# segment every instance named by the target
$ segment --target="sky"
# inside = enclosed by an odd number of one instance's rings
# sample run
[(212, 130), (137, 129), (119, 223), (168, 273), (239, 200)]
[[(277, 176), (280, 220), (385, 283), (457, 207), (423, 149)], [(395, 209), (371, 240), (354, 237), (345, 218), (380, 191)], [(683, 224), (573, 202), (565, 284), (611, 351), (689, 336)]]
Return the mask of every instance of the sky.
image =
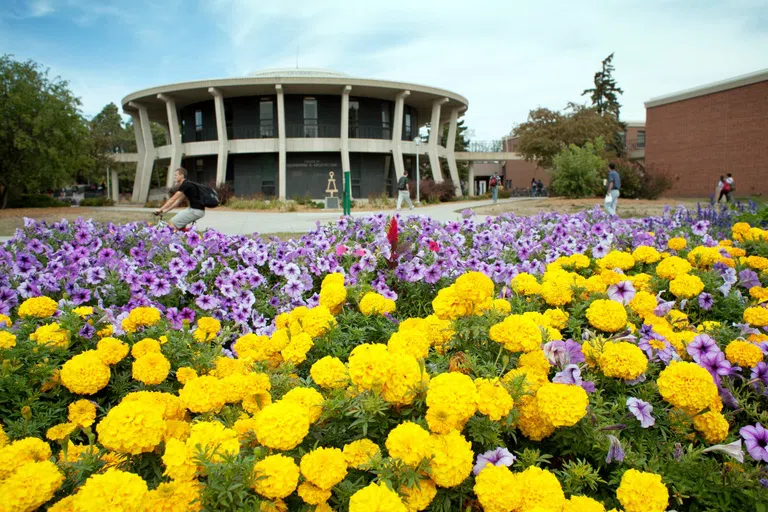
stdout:
[(439, 87), (461, 94), (470, 102), (464, 119), (475, 140), (495, 140), (509, 133), (514, 125), (525, 121), (531, 108), (563, 109), (569, 102), (587, 102), (581, 91), (590, 87), (603, 58), (614, 52), (615, 78), (623, 91), (621, 116), (624, 121), (645, 120), (644, 100), (768, 68), (768, 0), (532, 0), (426, 0), (416, 1), (386, 0), (0, 0), (0, 54), (7, 53), (20, 60), (33, 59), (70, 82), (71, 89), (81, 100), (84, 114), (91, 116), (135, 90), (181, 81), (242, 76), (262, 69), (292, 67), (303, 67), (332, 69), (352, 76), (402, 81)]

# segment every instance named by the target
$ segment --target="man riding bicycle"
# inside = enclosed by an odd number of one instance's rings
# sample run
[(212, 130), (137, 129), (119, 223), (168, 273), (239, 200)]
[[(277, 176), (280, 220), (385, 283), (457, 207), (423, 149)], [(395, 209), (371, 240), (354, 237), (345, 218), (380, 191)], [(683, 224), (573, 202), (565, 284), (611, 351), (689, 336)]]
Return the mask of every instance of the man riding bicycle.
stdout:
[(179, 205), (186, 198), (189, 204), (188, 208), (178, 213), (169, 221), (169, 225), (177, 229), (183, 229), (189, 225), (201, 219), (205, 216), (205, 210), (198, 186), (192, 182), (187, 180), (187, 171), (182, 166), (174, 171), (174, 182), (176, 186), (176, 191), (154, 215), (160, 215), (171, 210)]

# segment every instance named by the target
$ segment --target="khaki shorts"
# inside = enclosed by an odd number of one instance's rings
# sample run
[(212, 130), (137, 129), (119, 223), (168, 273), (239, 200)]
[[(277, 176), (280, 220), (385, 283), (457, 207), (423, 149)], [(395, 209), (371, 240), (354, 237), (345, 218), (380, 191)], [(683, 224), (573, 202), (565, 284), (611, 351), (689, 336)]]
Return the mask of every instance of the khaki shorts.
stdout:
[(187, 208), (177, 214), (172, 218), (170, 222), (176, 227), (180, 229), (185, 227), (190, 224), (204, 217), (205, 211), (191, 208)]

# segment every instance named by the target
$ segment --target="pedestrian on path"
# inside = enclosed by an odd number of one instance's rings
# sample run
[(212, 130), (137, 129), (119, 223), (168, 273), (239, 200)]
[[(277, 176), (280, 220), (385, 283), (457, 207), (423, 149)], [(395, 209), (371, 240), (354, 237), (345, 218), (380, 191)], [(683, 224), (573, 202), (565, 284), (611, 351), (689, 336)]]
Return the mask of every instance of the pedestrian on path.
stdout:
[(408, 171), (406, 170), (403, 175), (398, 181), (398, 191), (397, 206), (397, 210), (400, 211), (402, 203), (405, 200), (409, 206), (410, 211), (414, 209), (414, 206), (411, 200), (410, 195), (410, 187), (408, 177)]
[(496, 172), (494, 172), (490, 179), (489, 184), (492, 192), (493, 204), (497, 204), (498, 198), (498, 191), (500, 183), (500, 178)]
[(609, 171), (607, 179), (607, 195), (605, 201), (605, 208), (608, 214), (614, 216), (616, 215), (616, 209), (618, 200), (620, 193), (621, 181), (619, 173), (615, 170), (615, 165), (612, 161), (609, 165)]
[(724, 189), (725, 185), (725, 176), (721, 175), (717, 184), (716, 189), (715, 197), (717, 198), (717, 203), (719, 204), (724, 196), (726, 195), (726, 193)]

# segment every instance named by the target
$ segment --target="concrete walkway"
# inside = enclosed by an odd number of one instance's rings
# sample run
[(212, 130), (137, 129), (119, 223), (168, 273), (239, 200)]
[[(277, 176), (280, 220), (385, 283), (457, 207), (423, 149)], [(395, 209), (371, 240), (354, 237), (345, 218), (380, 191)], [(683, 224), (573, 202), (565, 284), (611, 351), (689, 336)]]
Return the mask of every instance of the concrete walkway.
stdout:
[[(305, 233), (313, 229), (318, 221), (323, 224), (335, 221), (341, 217), (341, 211), (329, 212), (319, 210), (308, 212), (278, 213), (251, 211), (225, 211), (217, 209), (208, 209), (203, 219), (197, 223), (198, 229), (214, 229), (228, 235), (259, 233), (265, 234), (276, 233)], [(491, 200), (446, 203), (419, 207), (410, 212), (404, 208), (400, 214), (404, 216), (414, 215), (427, 216), (439, 221), (453, 221), (461, 219), (461, 210), (491, 205)], [(105, 207), (102, 210), (141, 212), (152, 213), (155, 209), (125, 206)], [(352, 217), (366, 217), (379, 213), (371, 211), (352, 211)], [(502, 204), (530, 200), (530, 198), (512, 198), (508, 199), (500, 199), (497, 203)], [(394, 209), (380, 211), (386, 215), (393, 215), (398, 212)], [(164, 216), (164, 220), (171, 220), (173, 212)], [(11, 239), (9, 237), (0, 237), (0, 241)], [(482, 220), (488, 216), (480, 215), (477, 219)]]

